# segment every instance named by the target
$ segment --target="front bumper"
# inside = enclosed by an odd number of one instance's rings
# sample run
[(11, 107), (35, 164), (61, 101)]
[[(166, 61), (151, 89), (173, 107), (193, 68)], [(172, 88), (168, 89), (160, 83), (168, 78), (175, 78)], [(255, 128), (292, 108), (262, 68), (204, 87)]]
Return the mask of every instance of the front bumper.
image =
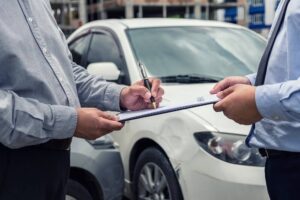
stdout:
[(264, 167), (253, 167), (230, 164), (215, 158), (200, 149), (197, 154), (192, 159), (181, 164), (177, 172), (182, 191), (185, 199), (192, 200), (197, 200), (201, 199), (206, 200), (248, 200), (267, 200), (269, 199), (265, 183), (264, 174)]

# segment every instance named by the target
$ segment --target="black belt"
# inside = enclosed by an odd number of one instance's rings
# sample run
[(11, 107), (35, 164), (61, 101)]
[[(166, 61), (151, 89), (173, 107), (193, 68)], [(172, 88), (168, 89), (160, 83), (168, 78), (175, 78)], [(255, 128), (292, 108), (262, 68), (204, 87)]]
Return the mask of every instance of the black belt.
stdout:
[[(63, 140), (54, 139), (42, 144), (34, 145), (21, 148), (19, 149), (42, 149), (40, 148), (45, 149), (62, 150), (68, 150), (70, 147), (70, 143), (71, 145), (72, 138), (67, 138), (69, 139), (61, 139)], [(0, 148), (8, 149), (10, 148), (6, 147), (0, 143)]]
[(37, 146), (37, 147), (44, 148), (52, 149), (63, 150), (68, 150), (70, 147), (70, 143), (71, 145), (72, 138), (67, 138), (69, 139), (61, 139), (63, 140), (54, 139), (42, 144), (38, 145)]
[(260, 148), (259, 151), (260, 155), (263, 157), (268, 157), (266, 158), (275, 157), (285, 157), (296, 156), (300, 156), (300, 152), (291, 152), (287, 151), (275, 150)]

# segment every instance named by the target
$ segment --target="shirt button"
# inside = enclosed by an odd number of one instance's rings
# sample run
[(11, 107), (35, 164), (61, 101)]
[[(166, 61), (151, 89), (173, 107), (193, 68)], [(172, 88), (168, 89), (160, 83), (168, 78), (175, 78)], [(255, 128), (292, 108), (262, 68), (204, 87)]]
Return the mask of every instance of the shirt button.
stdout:
[(28, 17), (28, 21), (31, 22), (34, 20), (30, 17)]
[(62, 77), (59, 77), (59, 81), (62, 82), (63, 82), (63, 81)]
[(47, 54), (48, 52), (47, 48), (43, 48), (42, 50), (44, 54)]

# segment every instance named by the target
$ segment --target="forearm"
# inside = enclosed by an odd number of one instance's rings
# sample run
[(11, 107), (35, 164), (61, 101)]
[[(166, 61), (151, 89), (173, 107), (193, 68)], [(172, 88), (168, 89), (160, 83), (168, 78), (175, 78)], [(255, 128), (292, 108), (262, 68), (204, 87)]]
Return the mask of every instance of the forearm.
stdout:
[(121, 86), (113, 83), (109, 83), (99, 77), (91, 75), (83, 68), (73, 63), (74, 74), (77, 90), (81, 105), (84, 107), (96, 107), (102, 110), (120, 111), (120, 96), (121, 90), (126, 86)]
[(256, 104), (258, 109), (260, 113), (264, 118), (273, 120), (278, 121), (300, 121), (300, 109), (299, 105), (300, 101), (300, 80), (292, 80), (294, 81), (289, 81), (282, 83), (275, 84), (269, 85), (258, 86), (256, 89)]
[(72, 137), (76, 128), (77, 120), (77, 115), (75, 109), (67, 106), (51, 105), (41, 103), (33, 99), (29, 99), (20, 97), (12, 91), (0, 90), (0, 127), (1, 125), (0, 134), (0, 142), (6, 146), (13, 148), (18, 148), (43, 143), (51, 139), (62, 139)]

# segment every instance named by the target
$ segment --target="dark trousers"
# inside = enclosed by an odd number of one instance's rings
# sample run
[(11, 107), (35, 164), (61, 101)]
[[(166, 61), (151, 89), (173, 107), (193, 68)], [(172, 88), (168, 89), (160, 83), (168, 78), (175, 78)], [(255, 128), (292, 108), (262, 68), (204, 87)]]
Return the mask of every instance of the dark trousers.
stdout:
[(265, 169), (265, 173), (268, 191), (271, 200), (300, 200), (300, 155), (294, 155), (292, 156), (276, 156), (267, 158)]
[(14, 150), (3, 147), (0, 143), (0, 200), (65, 200), (66, 183), (69, 175), (70, 163), (70, 152), (67, 150), (57, 150), (42, 148), (37, 148), (31, 147)]

